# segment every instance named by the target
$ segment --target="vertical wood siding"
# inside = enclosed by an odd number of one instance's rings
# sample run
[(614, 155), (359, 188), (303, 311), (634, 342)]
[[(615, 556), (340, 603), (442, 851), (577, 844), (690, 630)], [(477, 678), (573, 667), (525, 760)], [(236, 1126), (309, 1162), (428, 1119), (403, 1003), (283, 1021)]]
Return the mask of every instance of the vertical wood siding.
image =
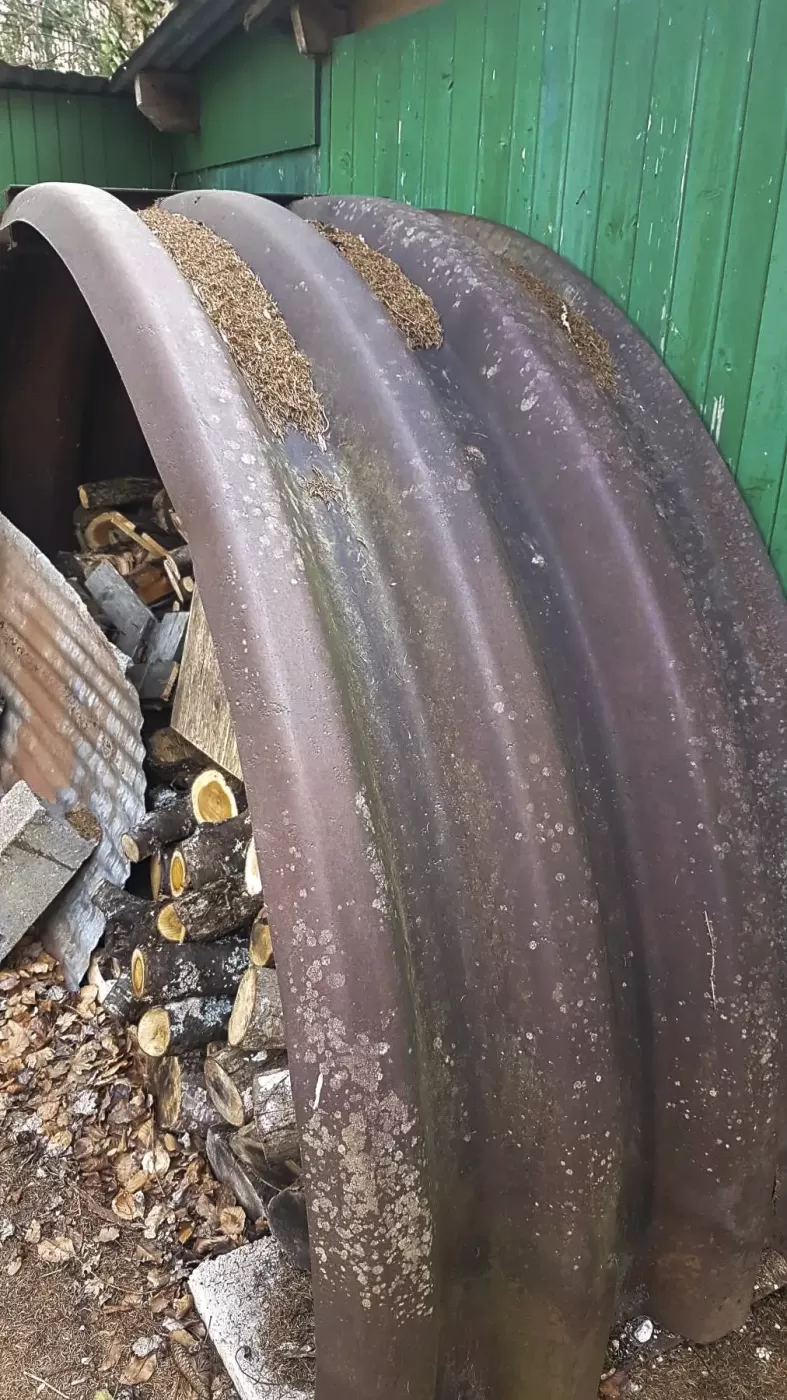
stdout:
[(171, 180), (170, 143), (138, 114), (131, 99), (6, 89), (0, 89), (0, 191), (10, 186), (54, 180), (75, 181), (98, 185), (167, 188)]
[(510, 224), (555, 248), (594, 279), (636, 322), (695, 403), (738, 481), (783, 581), (787, 586), (787, 187), (784, 176), (787, 141), (787, 0), (443, 0), (440, 4), (338, 42), (323, 103), (322, 185), (329, 192), (373, 193), (425, 206), (472, 212)]

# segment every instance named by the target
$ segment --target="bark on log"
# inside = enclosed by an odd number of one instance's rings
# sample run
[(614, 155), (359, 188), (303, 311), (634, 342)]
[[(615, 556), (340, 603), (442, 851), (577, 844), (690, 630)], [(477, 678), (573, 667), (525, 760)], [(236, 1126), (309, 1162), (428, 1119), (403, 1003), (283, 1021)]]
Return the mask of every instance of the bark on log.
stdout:
[(166, 857), (159, 852), (155, 852), (151, 855), (149, 869), (152, 900), (158, 901), (164, 897), (168, 897), (170, 893)]
[(172, 845), (188, 836), (195, 830), (197, 823), (189, 796), (147, 814), (133, 831), (124, 834), (121, 840), (121, 847), (127, 858), (133, 862), (140, 862), (166, 845)]
[(294, 1266), (304, 1272), (311, 1272), (311, 1266), (306, 1205), (303, 1193), (298, 1187), (288, 1187), (272, 1198), (267, 1207), (267, 1214), (270, 1232), (282, 1251)]
[(252, 1095), (254, 1119), (258, 1138), (263, 1148), (267, 1162), (272, 1165), (278, 1165), (288, 1162), (298, 1163), (300, 1159), (300, 1147), (289, 1071), (285, 1069), (275, 1069), (256, 1074), (253, 1083)]
[(266, 910), (264, 908), (256, 918), (252, 927), (250, 936), (249, 951), (250, 962), (254, 966), (266, 968), (274, 966), (274, 957), (271, 932)]
[(151, 1064), (151, 1082), (156, 1104), (157, 1122), (161, 1128), (196, 1133), (204, 1138), (211, 1128), (219, 1126), (223, 1121), (209, 1098), (204, 1084), (201, 1054), (197, 1052), (189, 1055), (171, 1055), (154, 1059)]
[(203, 824), (174, 850), (170, 859), (170, 887), (175, 898), (189, 890), (196, 891), (243, 869), (246, 848), (251, 830), (251, 819), (248, 810), (235, 817), (223, 822)]
[(300, 1175), (300, 1169), (295, 1163), (287, 1162), (273, 1164), (268, 1161), (262, 1144), (257, 1135), (256, 1125), (252, 1121), (232, 1134), (229, 1139), (232, 1152), (273, 1190), (278, 1191), (297, 1182)]
[(185, 539), (185, 534), (181, 520), (174, 508), (166, 490), (161, 488), (153, 497), (152, 510), (153, 519), (160, 530), (165, 534), (179, 535)]
[(103, 1001), (103, 1009), (112, 1019), (131, 1023), (139, 1018), (139, 1008), (132, 998), (130, 973), (123, 971), (112, 983)]
[(156, 1057), (197, 1048), (224, 1033), (232, 1007), (232, 999), (224, 997), (199, 997), (195, 996), (160, 1007), (152, 1007), (143, 1014), (138, 1027), (139, 1044), (144, 1053)]
[(243, 874), (217, 881), (198, 890), (187, 893), (161, 908), (157, 918), (157, 927), (163, 937), (172, 942), (181, 943), (185, 941), (213, 941), (249, 923), (262, 905), (262, 896), (250, 897), (245, 890)]
[(207, 1135), (206, 1155), (216, 1178), (230, 1189), (250, 1220), (254, 1222), (265, 1218), (265, 1198), (270, 1196), (270, 1191), (256, 1174), (247, 1166), (239, 1161), (230, 1148), (226, 1134), (213, 1129)]
[(44, 912), (94, 851), (101, 837), (101, 826), (87, 810), (74, 808), (67, 818), (50, 812), (23, 781), (18, 781), (0, 800), (0, 958), (5, 956)]
[(146, 742), (148, 765), (160, 781), (185, 785), (203, 769), (205, 763), (204, 756), (168, 725), (151, 733)]
[(126, 505), (152, 503), (160, 490), (160, 480), (155, 477), (121, 477), (117, 478), (79, 484), (78, 495), (81, 506), (87, 510), (103, 510)]
[(228, 1124), (236, 1128), (241, 1127), (253, 1117), (253, 1083), (261, 1068), (260, 1061), (244, 1053), (234, 1058), (219, 1054), (207, 1055), (204, 1067), (205, 1082), (211, 1099)]
[(282, 1006), (277, 977), (275, 970), (250, 967), (243, 975), (235, 999), (229, 1023), (227, 1039), (232, 1046), (240, 1046), (249, 1051), (286, 1048)]
[(134, 996), (138, 999), (166, 1003), (192, 996), (234, 996), (244, 971), (248, 965), (248, 948), (243, 936), (215, 943), (179, 945), (158, 941), (149, 945), (135, 947), (131, 955), (131, 977)]
[(152, 900), (147, 900), (131, 894), (107, 881), (102, 881), (93, 894), (93, 903), (105, 917), (108, 936), (112, 938), (113, 949), (118, 933), (131, 933), (140, 941), (155, 931), (156, 906)]

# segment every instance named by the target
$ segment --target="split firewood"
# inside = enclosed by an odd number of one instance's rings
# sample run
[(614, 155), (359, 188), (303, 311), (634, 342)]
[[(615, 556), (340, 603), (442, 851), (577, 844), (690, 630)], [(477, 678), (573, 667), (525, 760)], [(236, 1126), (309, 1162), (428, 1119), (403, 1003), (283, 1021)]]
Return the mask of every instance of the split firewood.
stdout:
[(157, 625), (155, 616), (140, 598), (127, 580), (120, 576), (110, 564), (105, 562), (88, 574), (85, 583), (86, 589), (98, 604), (103, 615), (114, 631), (116, 646), (127, 655), (133, 658), (139, 654), (147, 639), (154, 631)]
[(129, 505), (150, 504), (160, 491), (160, 480), (155, 477), (126, 477), (85, 483), (78, 486), (78, 494), (81, 506), (86, 509), (103, 509)]
[(242, 778), (234, 728), (213, 642), (199, 594), (195, 592), (193, 596), (183, 657), (181, 675), (172, 716), (173, 727), (213, 761), (238, 778)]
[(232, 998), (192, 996), (166, 1005), (150, 1008), (141, 1018), (138, 1029), (139, 1046), (146, 1054), (156, 1057), (201, 1047), (225, 1033), (232, 1007)]
[(276, 971), (251, 966), (243, 975), (235, 999), (229, 1023), (227, 1037), (231, 1046), (240, 1046), (249, 1051), (264, 1049), (282, 1049), (286, 1047), (282, 1006)]
[(75, 808), (65, 817), (52, 812), (38, 799), (25, 782), (19, 780), (0, 800), (0, 957), (4, 956), (44, 912), (95, 850), (101, 838), (101, 826), (85, 808)]
[(160, 908), (157, 918), (157, 928), (164, 938), (172, 942), (181, 943), (185, 941), (212, 941), (249, 924), (262, 905), (262, 896), (249, 896), (245, 888), (242, 874), (237, 874), (185, 894)]
[(154, 1058), (149, 1067), (151, 1085), (156, 1103), (156, 1115), (159, 1126), (164, 1129), (195, 1132), (204, 1137), (210, 1129), (221, 1125), (223, 1121), (208, 1096), (202, 1072), (202, 1057), (198, 1052), (187, 1055), (170, 1055)]
[(137, 999), (167, 1003), (189, 996), (234, 996), (243, 973), (248, 965), (248, 947), (243, 936), (214, 943), (176, 945), (159, 941), (149, 945), (134, 947), (130, 966), (133, 994)]
[(144, 603), (151, 607), (172, 596), (173, 592), (172, 584), (164, 566), (164, 561), (159, 557), (152, 559), (146, 555), (131, 574), (129, 581), (137, 594)]
[(270, 967), (274, 965), (274, 956), (270, 926), (268, 920), (267, 911), (263, 908), (255, 919), (251, 930), (249, 946), (249, 956), (251, 964), (258, 967)]
[(147, 813), (133, 831), (125, 833), (121, 839), (122, 850), (128, 859), (136, 863), (148, 858), (155, 851), (160, 851), (162, 847), (173, 845), (191, 834), (198, 825), (190, 795)]
[(222, 1116), (232, 1127), (239, 1128), (251, 1119), (253, 1114), (253, 1081), (263, 1066), (252, 1055), (240, 1054), (232, 1047), (227, 1047), (228, 1053), (207, 1054), (204, 1066), (204, 1076), (209, 1095)]
[(248, 844), (245, 855), (244, 868), (245, 885), (249, 895), (260, 895), (263, 888), (255, 842), (253, 836)]
[(270, 1232), (282, 1251), (294, 1266), (304, 1272), (311, 1272), (311, 1263), (306, 1205), (302, 1190), (296, 1186), (291, 1186), (276, 1194), (269, 1202), (266, 1210)]
[(295, 1116), (295, 1111), (289, 1072), (286, 1068), (268, 1070), (256, 1074), (253, 1081), (252, 1094), (254, 1118), (258, 1139), (262, 1146), (267, 1162), (272, 1165), (280, 1165), (286, 1163), (298, 1163), (300, 1159), (300, 1145)]
[(165, 706), (171, 703), (178, 679), (179, 667), (178, 662), (168, 661), (146, 662), (133, 665), (129, 671), (129, 678), (137, 691), (142, 702), (147, 704)]
[(247, 810), (238, 816), (219, 823), (204, 823), (174, 850), (170, 859), (169, 878), (173, 896), (177, 897), (189, 890), (197, 890), (244, 868), (245, 855), (251, 831), (251, 814)]
[(230, 1148), (226, 1134), (213, 1128), (207, 1134), (206, 1151), (208, 1160), (216, 1178), (230, 1189), (252, 1223), (265, 1218), (265, 1198), (270, 1196), (270, 1190), (251, 1168), (239, 1161)]

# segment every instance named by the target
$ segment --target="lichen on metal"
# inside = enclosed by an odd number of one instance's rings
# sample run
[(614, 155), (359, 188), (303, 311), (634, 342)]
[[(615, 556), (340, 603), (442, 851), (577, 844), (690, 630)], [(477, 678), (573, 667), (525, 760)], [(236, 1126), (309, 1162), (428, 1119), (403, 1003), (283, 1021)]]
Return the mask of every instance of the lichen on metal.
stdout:
[(8, 789), (23, 778), (35, 794), (61, 814), (79, 804), (89, 809), (101, 824), (103, 836), (96, 852), (38, 924), (46, 943), (63, 964), (70, 986), (78, 985), (103, 931), (104, 918), (92, 905), (91, 892), (104, 879), (122, 886), (131, 868), (119, 845), (123, 832), (134, 826), (144, 811), (145, 778), (142, 770), (141, 713), (137, 693), (126, 679), (117, 654), (72, 588), (41, 552), (4, 517), (0, 515), (0, 695), (6, 703), (0, 723), (0, 789)]

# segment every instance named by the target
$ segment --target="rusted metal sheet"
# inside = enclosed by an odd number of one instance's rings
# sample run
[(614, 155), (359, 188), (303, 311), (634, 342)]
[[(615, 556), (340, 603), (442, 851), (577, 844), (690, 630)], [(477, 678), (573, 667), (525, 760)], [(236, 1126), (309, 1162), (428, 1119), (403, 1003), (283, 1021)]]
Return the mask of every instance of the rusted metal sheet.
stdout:
[(4, 517), (0, 515), (0, 694), (6, 703), (0, 726), (0, 790), (23, 778), (37, 796), (61, 814), (78, 804), (89, 809), (101, 824), (103, 835), (99, 848), (39, 923), (47, 945), (63, 964), (70, 986), (78, 985), (103, 931), (103, 916), (93, 907), (91, 893), (102, 880), (125, 884), (130, 867), (120, 848), (120, 838), (144, 813), (143, 747), (140, 736), (142, 718), (136, 690), (125, 680), (120, 659), (69, 584), (39, 550)]
[[(434, 217), (372, 200), (305, 201), (298, 212), (351, 228), (395, 258), (434, 299), (446, 331), (442, 350), (410, 354), (367, 289), (325, 239), (292, 213), (243, 194), (180, 195), (167, 204), (226, 236), (264, 280), (310, 362), (332, 424), (325, 453), (294, 435), (272, 441), (197, 301), (150, 233), (106, 195), (71, 187), (26, 191), (4, 222), (36, 228), (68, 267), (111, 350), (157, 465), (185, 522), (233, 713), (272, 919), (306, 1170), (317, 1312), (317, 1400), (517, 1400), (534, 1388), (546, 1400), (591, 1400), (614, 1313), (649, 1306), (660, 1321), (704, 1341), (741, 1322), (762, 1247), (779, 1233), (772, 1205), (784, 1104), (783, 853), (775, 863), (783, 812), (774, 795), (787, 768), (782, 681), (787, 621), (765, 557), (710, 447), (689, 448), (695, 428), (665, 382), (653, 382), (649, 414), (682, 421), (680, 434), (636, 431), (646, 391), (620, 353), (618, 398), (601, 392), (554, 325), (488, 253)], [(312, 490), (315, 468), (334, 490)]]

